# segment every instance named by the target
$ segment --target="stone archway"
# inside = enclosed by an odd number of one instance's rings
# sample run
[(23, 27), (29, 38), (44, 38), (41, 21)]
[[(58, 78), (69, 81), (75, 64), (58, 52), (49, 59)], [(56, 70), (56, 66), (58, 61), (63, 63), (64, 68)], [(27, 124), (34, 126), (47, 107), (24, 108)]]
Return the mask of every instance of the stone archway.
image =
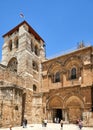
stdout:
[(63, 99), (62, 101), (61, 97), (57, 96), (52, 96), (54, 97), (50, 98), (48, 102), (46, 108), (47, 106), (47, 113), (48, 121), (51, 122), (55, 122), (59, 123), (60, 121), (63, 117), (63, 110), (62, 112), (63, 106)]
[(76, 122), (77, 119), (81, 119), (82, 118), (82, 114), (84, 106), (84, 105), (83, 101), (78, 97), (76, 96), (72, 96), (68, 98), (65, 103), (65, 108), (66, 108), (69, 120), (69, 122), (77, 123)]

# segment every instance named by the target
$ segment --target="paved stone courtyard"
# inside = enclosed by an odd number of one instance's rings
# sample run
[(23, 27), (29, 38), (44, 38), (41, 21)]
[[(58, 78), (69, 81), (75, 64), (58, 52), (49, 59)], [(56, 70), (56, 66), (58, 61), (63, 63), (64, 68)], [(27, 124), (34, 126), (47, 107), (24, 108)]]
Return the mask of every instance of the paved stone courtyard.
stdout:
[[(12, 130), (79, 130), (78, 126), (73, 124), (64, 124), (62, 129), (60, 126), (60, 124), (50, 123), (48, 123), (47, 127), (42, 127), (42, 125), (40, 124), (30, 124), (26, 127), (28, 128), (23, 128), (22, 126), (18, 127), (13, 127)], [(93, 127), (83, 127), (82, 130), (93, 130)], [(0, 130), (9, 130), (9, 128), (0, 128)]]

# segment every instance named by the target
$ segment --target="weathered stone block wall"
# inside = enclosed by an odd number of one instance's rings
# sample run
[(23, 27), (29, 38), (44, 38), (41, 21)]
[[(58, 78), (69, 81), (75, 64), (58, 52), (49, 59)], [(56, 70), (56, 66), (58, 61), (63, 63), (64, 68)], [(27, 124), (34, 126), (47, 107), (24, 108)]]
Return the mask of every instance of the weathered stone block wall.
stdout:
[(36, 96), (34, 95), (32, 99), (32, 121), (31, 119), (32, 123), (41, 123), (42, 121), (43, 115), (42, 102), (42, 94), (41, 96), (37, 94)]
[(22, 92), (23, 94), (22, 90), (21, 90), (18, 88), (14, 88), (14, 86), (0, 86), (0, 105), (1, 103), (0, 108), (0, 122), (2, 127), (8, 127), (10, 124), (14, 126), (16, 125), (20, 125), (21, 124), (22, 116)]

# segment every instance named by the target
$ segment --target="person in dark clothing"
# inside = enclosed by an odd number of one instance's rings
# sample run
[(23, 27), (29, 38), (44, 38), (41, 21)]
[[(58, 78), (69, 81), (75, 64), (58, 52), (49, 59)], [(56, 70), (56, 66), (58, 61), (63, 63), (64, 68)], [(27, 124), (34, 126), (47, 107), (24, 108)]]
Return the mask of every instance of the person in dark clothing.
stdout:
[(27, 119), (25, 119), (25, 127), (27, 127)]
[(27, 126), (27, 121), (26, 117), (23, 121), (23, 128), (26, 128)]
[(46, 128), (47, 124), (47, 119), (45, 117), (44, 121), (44, 125)]

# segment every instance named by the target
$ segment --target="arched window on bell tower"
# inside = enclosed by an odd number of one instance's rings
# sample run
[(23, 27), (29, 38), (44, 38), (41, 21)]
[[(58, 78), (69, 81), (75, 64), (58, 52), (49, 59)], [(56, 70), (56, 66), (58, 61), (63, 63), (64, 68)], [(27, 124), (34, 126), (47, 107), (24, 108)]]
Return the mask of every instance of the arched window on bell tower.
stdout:
[(38, 63), (34, 61), (33, 60), (32, 65), (33, 69), (37, 71), (38, 71)]
[(32, 39), (31, 42), (31, 51), (34, 52), (34, 45)]
[(36, 92), (37, 90), (37, 88), (35, 84), (33, 86), (33, 92)]
[(38, 48), (36, 44), (35, 49), (35, 54), (38, 55)]
[(15, 47), (18, 48), (19, 44), (18, 37), (16, 37), (14, 41)]
[(12, 40), (10, 40), (9, 43), (9, 50), (12, 51)]
[(14, 56), (8, 63), (7, 68), (11, 71), (17, 73), (17, 67), (18, 63), (16, 58)]

